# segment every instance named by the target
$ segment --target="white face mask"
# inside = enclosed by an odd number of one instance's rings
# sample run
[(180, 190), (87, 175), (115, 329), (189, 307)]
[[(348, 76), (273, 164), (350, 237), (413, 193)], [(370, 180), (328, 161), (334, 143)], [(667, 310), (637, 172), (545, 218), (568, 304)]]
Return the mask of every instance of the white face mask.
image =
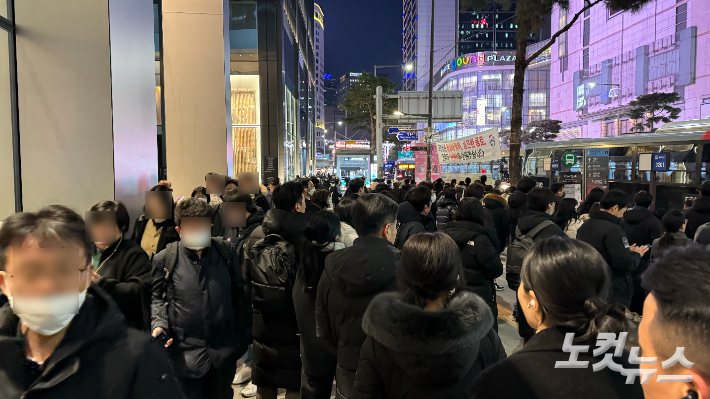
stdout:
[[(42, 297), (20, 297), (7, 295), (9, 303), (13, 311), (27, 328), (43, 336), (51, 336), (56, 334), (66, 328), (76, 315), (86, 299), (86, 294), (90, 280), (87, 279), (87, 284), (84, 290), (79, 293), (71, 293), (55, 294)], [(9, 291), (6, 283), (6, 292), (10, 292)]]
[(199, 197), (198, 199), (206, 203), (208, 202), (208, 199), (203, 197)]
[(432, 194), (431, 197), (431, 201), (432, 203), (436, 202), (437, 199), (436, 194)]
[(194, 250), (202, 250), (210, 245), (211, 237), (211, 232), (206, 230), (199, 231), (188, 233), (181, 233), (181, 240), (186, 248)]
[(313, 188), (309, 190), (309, 196), (313, 195), (314, 191), (315, 193), (315, 188)]

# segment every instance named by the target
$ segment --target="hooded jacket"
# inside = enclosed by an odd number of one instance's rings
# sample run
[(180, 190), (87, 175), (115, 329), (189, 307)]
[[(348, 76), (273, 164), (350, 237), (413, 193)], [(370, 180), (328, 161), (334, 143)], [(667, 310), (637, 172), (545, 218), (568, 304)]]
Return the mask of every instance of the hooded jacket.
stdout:
[(454, 221), (454, 215), (458, 207), (456, 200), (444, 197), (441, 197), (437, 202), (436, 220), (436, 224), (437, 230), (443, 230), (447, 223)]
[[(550, 215), (544, 212), (524, 210), (520, 215), (517, 226), (523, 235), (530, 231), (543, 221), (548, 220), (553, 221)], [(537, 242), (551, 236), (559, 236), (564, 235), (563, 230), (555, 224), (553, 224), (543, 229), (534, 237), (534, 241)]]
[(42, 366), (38, 368), (27, 360), (25, 351), (26, 341), (23, 335), (18, 332), (20, 321), (7, 304), (0, 311), (0, 392), (0, 398), (54, 399), (59, 398), (123, 399), (144, 398), (156, 398), (177, 399), (182, 398), (176, 381), (170, 369), (166, 353), (160, 343), (152, 343), (148, 335), (127, 327), (124, 318), (108, 294), (93, 284), (88, 289), (86, 300), (73, 320), (60, 344)]
[(507, 214), (508, 201), (500, 195), (490, 193), (484, 196), (484, 202), (485, 208), (492, 217), (499, 242), (499, 248), (501, 253), (510, 235), (510, 225)]
[(337, 350), (336, 384), (338, 398), (350, 398), (361, 348), (366, 336), (362, 329), (362, 319), (371, 300), (379, 293), (396, 290), (396, 274), (400, 264), (400, 251), (385, 239), (369, 236), (356, 238), (353, 246), (333, 253), (326, 258), (325, 269), (318, 286), (316, 305), (316, 331), (319, 338), (328, 339)]
[[(301, 267), (298, 272), (292, 294), (300, 333), (301, 347), (301, 358), (303, 370), (307, 375), (324, 376), (330, 376), (331, 382), (328, 393), (332, 387), (332, 379), (334, 375), (336, 362), (335, 348), (329, 340), (317, 338), (316, 333), (315, 307), (317, 286), (306, 286), (303, 268)], [(336, 251), (344, 249), (346, 245), (341, 242), (332, 242), (324, 244), (313, 243), (317, 253), (318, 270), (324, 270), (326, 258)]]
[(152, 265), (147, 255), (139, 245), (128, 239), (121, 238), (104, 250), (100, 258), (99, 266), (94, 270), (102, 277), (97, 284), (111, 296), (131, 327), (141, 330), (147, 330), (150, 326), (150, 290)]
[[(253, 306), (253, 329), (252, 327), (254, 364), (252, 371), (252, 381), (258, 386), (277, 388), (283, 388), (296, 391), (300, 390), (301, 372), (300, 345), (299, 333), (295, 310), (291, 301), (290, 307), (279, 311), (269, 312), (263, 311)], [(270, 234), (276, 234), (280, 235), (293, 246), (296, 262), (300, 259), (305, 239), (303, 233), (307, 226), (306, 214), (286, 211), (276, 208), (266, 212), (261, 228), (255, 228), (246, 243), (245, 253), (249, 253), (254, 245), (261, 239)], [(246, 255), (245, 266), (247, 284), (251, 285), (251, 297), (252, 303), (268, 303), (270, 299), (259, 285), (251, 282), (249, 270), (251, 261)], [(294, 265), (294, 274), (298, 269), (298, 265)]]
[(474, 222), (466, 221), (457, 221), (446, 224), (444, 232), (454, 240), (460, 249), (466, 284), (470, 289), (484, 299), (490, 308), (493, 315), (497, 315), (496, 294), (494, 286), (494, 279), (502, 275), (503, 271), (503, 266), (499, 256), (488, 237), (488, 231), (482, 226)]
[(617, 301), (628, 308), (633, 294), (633, 283), (631, 273), (640, 264), (641, 258), (639, 253), (629, 251), (630, 243), (619, 223), (621, 219), (609, 213), (600, 210), (590, 211), (590, 219), (579, 228), (577, 238), (593, 246), (600, 253), (611, 269), (612, 294), (611, 301)]
[(471, 398), (475, 379), (481, 371), (506, 357), (500, 338), (491, 329), (494, 320), (483, 300), (476, 295), (463, 291), (450, 300), (446, 307), (438, 311), (427, 311), (402, 301), (400, 293), (384, 293), (373, 299), (364, 316), (362, 325), (367, 337), (363, 344), (352, 398), (362, 399), (381, 398), (423, 399), (438, 398)]
[(623, 229), (630, 244), (635, 244), (639, 246), (643, 245), (652, 244), (654, 240), (658, 238), (663, 234), (663, 230), (661, 222), (654, 214), (654, 213), (647, 208), (639, 206), (636, 206), (626, 212), (620, 222), (620, 224)]
[(431, 214), (425, 216), (415, 210), (414, 206), (409, 202), (405, 201), (400, 204), (397, 213), (397, 220), (400, 224), (397, 233), (395, 244), (396, 247), (401, 250), (404, 244), (408, 239), (410, 237), (421, 232), (430, 231), (432, 232), (437, 230), (434, 218)]
[[(588, 366), (580, 368), (554, 368), (557, 361), (570, 361), (570, 352), (562, 350), (566, 332), (555, 327), (551, 327), (534, 334), (519, 352), (483, 371), (475, 382), (472, 397), (480, 399), (518, 398), (543, 399), (595, 399), (599, 398), (610, 399), (640, 399), (644, 397), (641, 384), (625, 384), (626, 377), (618, 372), (606, 367), (598, 371), (592, 371), (592, 364), (599, 363), (604, 356), (592, 356), (597, 345), (590, 343), (588, 350), (579, 353), (578, 360), (587, 362)], [(630, 364), (628, 352), (624, 351), (620, 357), (613, 357), (613, 362), (626, 370), (638, 369), (638, 365)]]
[(710, 221), (710, 196), (701, 196), (695, 200), (693, 206), (686, 211), (685, 216), (688, 221), (685, 232), (687, 237), (691, 239), (694, 239), (696, 231), (698, 227)]

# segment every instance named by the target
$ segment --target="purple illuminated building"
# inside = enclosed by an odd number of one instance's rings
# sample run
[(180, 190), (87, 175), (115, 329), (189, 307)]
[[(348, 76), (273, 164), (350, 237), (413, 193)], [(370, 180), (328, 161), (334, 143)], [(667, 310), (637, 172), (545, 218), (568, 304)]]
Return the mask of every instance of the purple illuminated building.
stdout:
[[(623, 116), (629, 103), (640, 95), (658, 92), (678, 92), (682, 100), (673, 106), (683, 109), (678, 121), (710, 117), (710, 44), (710, 9), (708, 0), (658, 0), (648, 4), (639, 13), (615, 12), (600, 4), (587, 11), (552, 47), (550, 73), (550, 118), (563, 121), (563, 130), (556, 140), (618, 136), (629, 132), (634, 122)], [(582, 6), (584, 0), (571, 0), (569, 11), (557, 9), (552, 14), (552, 33), (567, 23)]]

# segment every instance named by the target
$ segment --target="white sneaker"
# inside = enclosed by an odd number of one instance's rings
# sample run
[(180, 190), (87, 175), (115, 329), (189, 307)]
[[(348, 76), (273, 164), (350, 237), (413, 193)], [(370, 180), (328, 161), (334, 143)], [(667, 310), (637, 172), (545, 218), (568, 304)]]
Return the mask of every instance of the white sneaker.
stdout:
[(233, 381), (233, 385), (240, 385), (247, 382), (251, 380), (252, 369), (249, 367), (244, 366), (246, 367), (241, 368), (236, 374)]
[(249, 382), (249, 384), (242, 389), (241, 392), (242, 397), (248, 398), (251, 397), (255, 397), (257, 394), (257, 386), (255, 385), (251, 382)]

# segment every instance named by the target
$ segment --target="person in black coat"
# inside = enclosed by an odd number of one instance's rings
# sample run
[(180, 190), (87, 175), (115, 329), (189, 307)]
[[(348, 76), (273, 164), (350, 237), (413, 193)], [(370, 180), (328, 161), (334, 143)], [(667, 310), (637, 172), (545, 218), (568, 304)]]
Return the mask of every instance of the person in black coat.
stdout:
[(397, 220), (400, 225), (394, 245), (401, 250), (407, 239), (415, 234), (426, 231), (436, 231), (435, 217), (431, 215), (431, 209), (432, 205), (431, 198), (431, 190), (425, 186), (418, 186), (408, 191), (406, 195), (406, 200), (399, 205), (397, 213)]
[(140, 216), (135, 222), (131, 240), (143, 248), (151, 260), (157, 252), (161, 252), (169, 243), (180, 240), (179, 235), (176, 230), (173, 218), (173, 211), (172, 190), (162, 185), (153, 186), (150, 191), (146, 193), (145, 214)]
[(515, 192), (511, 193), (507, 200), (508, 202), (508, 219), (510, 226), (509, 230), (511, 235), (511, 242), (515, 239), (514, 235), (521, 212), (527, 209), (527, 193), (538, 184), (532, 178), (524, 177), (518, 182)]
[(91, 259), (94, 267), (91, 281), (105, 290), (114, 300), (131, 327), (145, 331), (149, 329), (150, 303), (151, 262), (147, 255), (139, 245), (130, 240), (122, 237), (128, 230), (130, 218), (124, 205), (113, 201), (102, 201), (92, 206), (88, 215), (87, 225), (96, 249)]
[(345, 244), (336, 241), (336, 237), (340, 234), (340, 218), (332, 211), (320, 211), (312, 217), (304, 234), (306, 239), (293, 290), (293, 300), (300, 333), (301, 345), (302, 376), (301, 383), (301, 399), (330, 399), (335, 372), (336, 362), (336, 351), (331, 341), (317, 337), (315, 314), (316, 290), (325, 266), (326, 257), (335, 252), (345, 248)]
[(336, 385), (336, 398), (351, 398), (361, 348), (366, 336), (362, 329), (362, 319), (370, 302), (378, 293), (396, 290), (396, 275), (400, 261), (400, 251), (392, 245), (396, 235), (397, 204), (392, 200), (379, 194), (365, 194), (356, 204), (353, 210), (353, 225), (359, 235), (352, 246), (333, 253), (326, 258), (325, 268), (317, 289), (316, 312), (316, 330), (318, 338), (327, 339), (337, 350)]
[(416, 234), (405, 244), (398, 276), (399, 293), (383, 293), (373, 299), (364, 316), (362, 325), (367, 337), (363, 344), (354, 386), (353, 399), (394, 398), (420, 399), (439, 398), (471, 398), (474, 379), (482, 370), (507, 357), (500, 339), (491, 328), (495, 321), (483, 300), (475, 294), (461, 290), (464, 277), (457, 245), (445, 234), (440, 232)]
[[(663, 229), (660, 221), (649, 208), (653, 201), (653, 196), (649, 193), (645, 191), (639, 191), (634, 197), (634, 207), (626, 212), (621, 219), (620, 224), (630, 244), (639, 246), (646, 245), (650, 245), (663, 234)], [(641, 285), (641, 276), (648, 266), (651, 256), (651, 251), (648, 251), (641, 259), (639, 266), (631, 272), (633, 283), (633, 294), (629, 310), (642, 314), (643, 304), (646, 295), (645, 291)]]
[(639, 266), (642, 257), (650, 248), (644, 246), (631, 245), (620, 224), (620, 219), (626, 211), (627, 198), (625, 193), (618, 191), (610, 191), (601, 198), (599, 210), (590, 211), (590, 219), (579, 228), (577, 235), (577, 239), (588, 243), (600, 253), (610, 268), (612, 285), (611, 299), (629, 308), (633, 293), (633, 283), (631, 272)]
[[(494, 280), (503, 274), (503, 266), (499, 255), (488, 238), (488, 231), (482, 226), (483, 220), (483, 207), (476, 198), (466, 198), (461, 203), (456, 215), (456, 221), (447, 224), (443, 231), (455, 241), (460, 251), (461, 259), (463, 263), (464, 272), (467, 289), (479, 295), (488, 305), (496, 321), (498, 313)], [(497, 332), (497, 323), (494, 323), (494, 328)]]
[[(639, 383), (625, 384), (626, 376), (609, 368), (593, 371), (592, 365), (599, 362), (608, 352), (614, 352), (615, 347), (597, 356), (593, 355), (599, 333), (613, 333), (616, 338), (620, 332), (629, 331), (623, 308), (604, 301), (610, 288), (609, 271), (602, 257), (588, 244), (563, 236), (549, 238), (535, 244), (529, 252), (522, 270), (522, 283), (518, 291), (519, 302), (524, 305), (520, 310), (536, 332), (519, 352), (483, 371), (476, 380), (472, 397), (477, 399), (510, 398), (581, 399), (643, 399), (643, 391)], [(564, 342), (574, 345), (587, 345), (578, 355), (577, 361), (589, 362), (582, 368), (561, 368), (556, 363), (571, 361), (570, 350), (563, 351)], [(623, 351), (621, 356), (613, 358), (613, 362), (627, 369), (638, 369), (638, 365), (629, 364), (629, 352)]]
[(503, 251), (510, 236), (510, 225), (508, 219), (507, 210), (508, 204), (507, 200), (500, 195), (491, 193), (484, 196), (484, 201), (485, 209), (492, 217), (499, 242), (499, 253)]
[[(257, 387), (258, 395), (264, 398), (276, 398), (278, 388), (286, 388), (288, 397), (298, 395), (301, 385), (301, 363), (299, 330), (292, 296), (280, 287), (262, 285), (251, 277), (258, 266), (255, 262), (255, 254), (252, 250), (257, 242), (271, 234), (279, 235), (293, 246), (295, 264), (290, 266), (289, 273), (295, 274), (298, 269), (297, 261), (301, 258), (306, 239), (304, 235), (307, 225), (304, 188), (299, 182), (288, 182), (275, 188), (272, 197), (275, 207), (266, 213), (261, 228), (255, 228), (245, 244), (245, 271), (247, 283), (251, 286), (251, 298), (253, 306), (253, 360), (252, 381)], [(275, 309), (273, 303), (287, 303), (286, 307)]]
[(685, 216), (688, 221), (685, 233), (691, 240), (695, 239), (695, 235), (698, 227), (706, 223), (710, 222), (710, 181), (704, 181), (699, 188), (699, 192), (701, 196), (694, 201), (693, 206), (685, 211)]
[[(115, 303), (108, 294), (95, 284), (90, 285), (91, 266), (91, 245), (86, 234), (85, 222), (77, 213), (63, 206), (51, 205), (35, 213), (29, 212), (17, 213), (8, 217), (0, 230), (0, 250), (3, 255), (0, 259), (0, 289), (10, 300), (0, 310), (0, 397), (45, 399), (64, 398), (126, 399), (141, 398), (182, 398), (163, 349), (151, 341), (147, 335), (127, 326), (124, 318)], [(30, 315), (19, 309), (30, 295), (38, 303), (55, 309), (52, 315)], [(30, 262), (20, 260), (18, 249), (27, 250), (28, 246), (34, 254)], [(27, 278), (37, 271), (37, 262), (45, 264), (39, 278)], [(46, 247), (67, 249), (69, 251), (32, 251)], [(57, 301), (56, 296), (66, 296), (76, 301)], [(66, 265), (74, 265), (74, 273), (67, 274)]]
[(454, 220), (454, 216), (458, 207), (458, 202), (456, 198), (456, 191), (452, 188), (447, 188), (437, 202), (436, 225), (438, 230), (443, 230), (446, 224)]
[[(549, 224), (532, 237), (534, 242), (538, 242), (552, 236), (560, 236), (564, 235), (564, 231), (552, 221), (556, 199), (551, 190), (542, 187), (538, 187), (528, 191), (527, 198), (526, 210), (522, 211), (518, 220), (517, 228), (522, 235), (526, 235), (540, 224), (544, 223)], [(518, 323), (518, 330), (519, 334), (523, 339), (527, 340), (534, 335), (534, 331), (528, 324), (526, 318), (522, 315), (520, 302), (516, 302), (516, 306), (517, 312), (516, 319)], [(517, 290), (520, 278), (509, 263), (506, 269), (506, 278), (511, 289)]]
[[(484, 220), (483, 226), (487, 229), (489, 233), (488, 235), (491, 242), (498, 253), (502, 252), (505, 242), (505, 238), (501, 239), (498, 235), (496, 225), (494, 218), (494, 211), (488, 209), (484, 206), (483, 220)], [(484, 203), (485, 191), (485, 187), (478, 183), (474, 183), (467, 188), (465, 194), (465, 198), (475, 198)]]
[(237, 360), (246, 350), (249, 343), (250, 322), (247, 317), (249, 313), (239, 261), (238, 253), (234, 244), (210, 238), (210, 220), (212, 209), (206, 202), (192, 198), (182, 201), (176, 208), (175, 219), (181, 239), (156, 255), (153, 260), (151, 315), (151, 333), (153, 337), (165, 340), (172, 366), (184, 395), (188, 399), (230, 399), (234, 396), (231, 384), (235, 374)]

